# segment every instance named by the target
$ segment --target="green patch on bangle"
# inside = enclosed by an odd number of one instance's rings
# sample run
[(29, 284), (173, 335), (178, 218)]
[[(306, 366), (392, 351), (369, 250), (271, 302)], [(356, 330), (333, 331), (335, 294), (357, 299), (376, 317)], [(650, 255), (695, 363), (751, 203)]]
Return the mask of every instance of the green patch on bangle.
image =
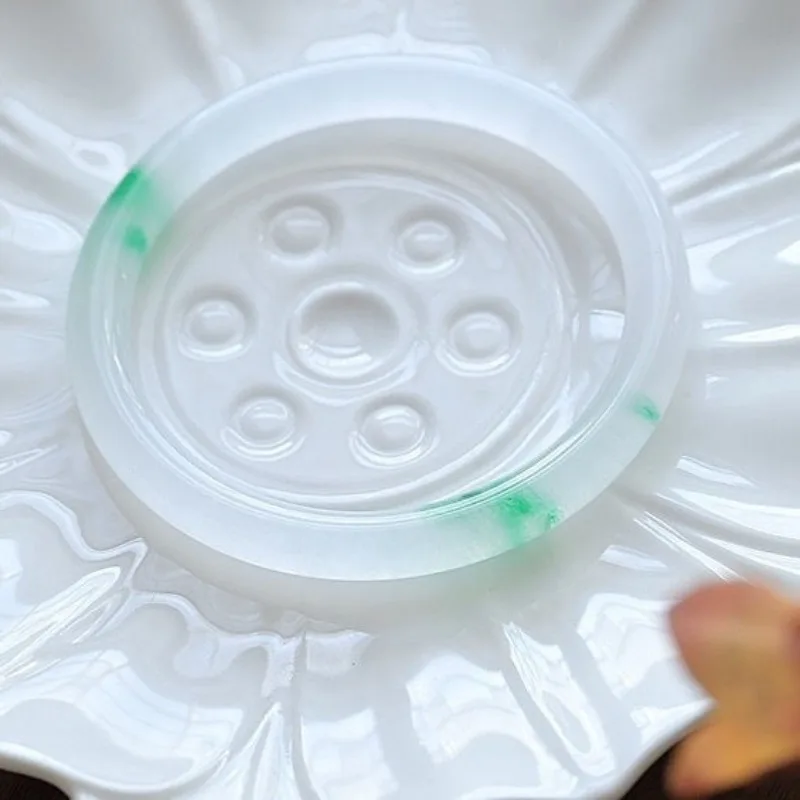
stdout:
[(640, 395), (634, 399), (633, 408), (634, 413), (642, 419), (654, 425), (660, 423), (662, 416), (658, 408), (652, 400), (644, 395)]
[(563, 513), (559, 507), (537, 493), (523, 489), (493, 502), (492, 511), (502, 526), (512, 544), (517, 547), (533, 539), (538, 535), (548, 532), (562, 521)]
[(150, 176), (140, 166), (134, 166), (123, 178), (109, 197), (106, 206), (110, 211), (124, 215), (122, 219), (127, 218), (127, 224), (122, 235), (122, 246), (129, 252), (139, 257), (144, 257), (149, 250), (157, 232), (164, 228), (170, 217), (170, 210), (162, 194)]

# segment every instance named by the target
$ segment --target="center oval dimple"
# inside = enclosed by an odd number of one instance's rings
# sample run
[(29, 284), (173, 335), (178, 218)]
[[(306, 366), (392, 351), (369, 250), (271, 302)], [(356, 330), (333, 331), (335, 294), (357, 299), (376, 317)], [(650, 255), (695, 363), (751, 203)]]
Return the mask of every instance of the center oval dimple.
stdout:
[(360, 286), (329, 287), (318, 293), (300, 307), (295, 315), (291, 344), (294, 355), (307, 369), (321, 377), (332, 379), (346, 379), (366, 376), (386, 363), (394, 354), (400, 338), (400, 323), (396, 314), (387, 301), (374, 291)]

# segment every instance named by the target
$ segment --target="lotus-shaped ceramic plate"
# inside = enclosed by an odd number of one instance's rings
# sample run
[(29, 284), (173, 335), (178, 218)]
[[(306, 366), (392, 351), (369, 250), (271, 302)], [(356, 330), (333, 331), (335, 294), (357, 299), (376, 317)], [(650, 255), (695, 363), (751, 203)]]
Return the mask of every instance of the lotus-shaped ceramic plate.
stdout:
[[(704, 713), (708, 704), (680, 669), (664, 615), (678, 593), (702, 581), (758, 576), (791, 590), (799, 584), (800, 364), (800, 6), (791, 0), (606, 0), (129, 0), (0, 0), (0, 760), (4, 767), (47, 778), (81, 800), (215, 798), (330, 800), (620, 797), (642, 769)], [(290, 134), (311, 135), (321, 114), (332, 131), (357, 106), (375, 122), (368, 141), (395, 144), (390, 104), (406, 103), (402, 147), (450, 141), (453, 152), (408, 176), (381, 150), (381, 173), (316, 172), (300, 189), (278, 170), (297, 157)], [(275, 177), (269, 195), (237, 194), (242, 228), (174, 224), (163, 250), (154, 251), (173, 203), (230, 164), (221, 153), (257, 128), (282, 155), (263, 167)], [(590, 241), (594, 215), (524, 216), (528, 195), (497, 191), (447, 160), (485, 158), (504, 165), (515, 147), (522, 180), (533, 176), (574, 210), (574, 188), (589, 198), (614, 253), (570, 294), (561, 282), (578, 225)], [(258, 310), (273, 297), (293, 311), (281, 337), (287, 368), (253, 384), (255, 330), (272, 330)], [(437, 374), (416, 386), (445, 387), (469, 421), (465, 445), (436, 404), (392, 387), (412, 354)], [(313, 441), (314, 400), (330, 412), (329, 437), (349, 435), (347, 468), (333, 468), (301, 445)], [(470, 459), (521, 408), (530, 428), (523, 457), (508, 442)], [(375, 279), (359, 246), (386, 230), (395, 270)], [(542, 270), (479, 272), (483, 257), (535, 252)], [(249, 470), (256, 462), (281, 507), (264, 523)], [(442, 482), (421, 511), (408, 506), (425, 462)], [(475, 292), (438, 307), (433, 287), (460, 274)], [(364, 131), (321, 140), (302, 157), (333, 158)], [(461, 457), (487, 467), (489, 486), (446, 470)], [(337, 274), (295, 288), (335, 248)], [(495, 138), (440, 137), (449, 119)], [(403, 339), (414, 319), (442, 335)], [(514, 394), (524, 374), (547, 395)], [(347, 225), (385, 212), (353, 239)], [(176, 265), (172, 272), (140, 269), (150, 259)], [(310, 510), (303, 524), (286, 522), (298, 504)], [(389, 495), (402, 511), (375, 518)], [(216, 425), (226, 434), (209, 445), (201, 434)], [(124, 295), (135, 283), (155, 306)], [(572, 356), (547, 361), (556, 344)], [(220, 275), (247, 288), (232, 294)]]

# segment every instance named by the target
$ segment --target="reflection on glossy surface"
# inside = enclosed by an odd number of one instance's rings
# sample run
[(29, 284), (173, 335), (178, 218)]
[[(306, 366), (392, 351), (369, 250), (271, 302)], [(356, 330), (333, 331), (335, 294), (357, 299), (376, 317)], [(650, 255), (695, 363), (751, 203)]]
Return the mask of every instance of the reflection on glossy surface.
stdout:
[[(0, 0), (0, 72), (5, 78), (0, 113), (0, 754), (89, 795), (164, 798), (364, 799), (618, 796), (636, 769), (705, 708), (705, 703), (683, 677), (664, 632), (664, 613), (674, 595), (697, 581), (755, 573), (800, 589), (797, 476), (800, 472), (798, 317), (800, 302), (800, 106), (796, 98), (798, 4), (788, 0), (764, 8), (747, 0), (653, 3), (522, 0), (285, 0), (201, 3), (66, 1), (42, 14), (41, 3)], [(378, 623), (307, 617), (290, 608), (266, 608), (209, 586), (145, 548), (99, 487), (86, 457), (61, 366), (63, 313), (70, 271), (84, 232), (104, 195), (151, 142), (188, 113), (237, 86), (306, 59), (388, 51), (425, 52), (494, 63), (577, 96), (653, 169), (677, 209), (689, 251), (700, 330), (683, 385), (650, 446), (617, 486), (554, 536), (494, 567), (493, 579), (436, 605), (392, 608)], [(613, 306), (592, 318), (590, 335), (614, 343), (620, 321)]]
[(377, 797), (390, 795), (397, 790), (397, 782), (385, 762), (374, 709), (365, 709), (350, 717), (311, 723), (303, 727), (303, 755), (309, 771), (310, 780), (318, 793), (333, 800), (343, 800), (354, 797)]
[(503, 672), (488, 670), (457, 655), (444, 655), (433, 660), (408, 683), (412, 723), (419, 741), (434, 765), (441, 764), (448, 783), (468, 796), (478, 788), (489, 789), (498, 794), (519, 790), (527, 785), (535, 785), (543, 796), (564, 796), (574, 788), (576, 779), (541, 741), (527, 716), (514, 697)]
[(607, 735), (601, 719), (582, 686), (575, 677), (566, 654), (561, 647), (539, 642), (517, 623), (508, 623), (504, 628), (513, 667), (518, 673), (524, 689), (541, 712), (544, 720), (562, 741), (571, 762), (581, 771), (597, 778), (610, 775), (617, 767), (614, 751), (606, 745)]

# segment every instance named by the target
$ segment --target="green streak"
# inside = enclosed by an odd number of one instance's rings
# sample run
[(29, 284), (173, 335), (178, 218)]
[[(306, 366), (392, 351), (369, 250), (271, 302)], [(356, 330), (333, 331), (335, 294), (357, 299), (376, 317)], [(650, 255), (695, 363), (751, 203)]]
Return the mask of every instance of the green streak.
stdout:
[(125, 204), (136, 194), (148, 190), (149, 182), (143, 170), (139, 167), (133, 167), (123, 178), (109, 198), (108, 203), (113, 206), (121, 206)]
[(634, 400), (633, 407), (634, 413), (642, 419), (654, 425), (660, 422), (662, 417), (661, 413), (653, 401), (643, 395), (638, 397)]
[(145, 257), (158, 233), (170, 219), (169, 208), (157, 186), (141, 167), (135, 165), (124, 177), (109, 197), (106, 206), (110, 210), (126, 219), (126, 223), (122, 237), (122, 244), (125, 249), (139, 257)]
[(500, 499), (493, 506), (493, 512), (505, 531), (513, 546), (517, 547), (533, 539), (537, 535), (548, 532), (562, 521), (563, 515), (559, 507), (538, 494), (528, 490), (521, 491)]
[(147, 251), (149, 245), (147, 236), (141, 227), (134, 225), (130, 225), (126, 231), (124, 237), (123, 242), (126, 248), (140, 255), (144, 255)]
[[(544, 496), (530, 489), (521, 489), (484, 504), (480, 504), (459, 511), (455, 519), (466, 516), (483, 518), (501, 527), (511, 545), (515, 548), (523, 545), (548, 532), (562, 522), (564, 518), (563, 510), (556, 504)], [(447, 508), (487, 494), (499, 485), (498, 481), (478, 489), (467, 492), (452, 500), (442, 501), (428, 506), (428, 510)]]

